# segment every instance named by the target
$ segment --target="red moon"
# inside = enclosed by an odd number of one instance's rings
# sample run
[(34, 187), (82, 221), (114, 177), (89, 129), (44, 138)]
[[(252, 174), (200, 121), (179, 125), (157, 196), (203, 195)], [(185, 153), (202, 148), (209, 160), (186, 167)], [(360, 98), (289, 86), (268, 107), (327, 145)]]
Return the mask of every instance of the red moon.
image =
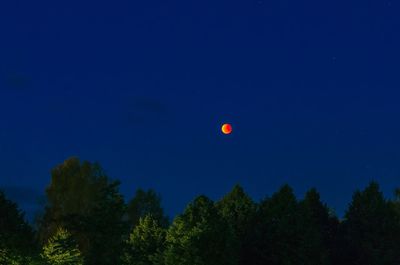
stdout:
[(221, 130), (224, 134), (228, 134), (232, 133), (232, 126), (229, 124), (223, 124)]

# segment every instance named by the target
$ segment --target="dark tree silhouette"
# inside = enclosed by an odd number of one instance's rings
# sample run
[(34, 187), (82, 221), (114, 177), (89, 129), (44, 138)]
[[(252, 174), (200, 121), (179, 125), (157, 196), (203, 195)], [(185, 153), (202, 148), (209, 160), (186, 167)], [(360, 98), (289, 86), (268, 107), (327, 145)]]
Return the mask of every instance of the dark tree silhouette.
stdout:
[(300, 255), (301, 255), (299, 264), (318, 265), (331, 264), (333, 254), (331, 250), (335, 244), (336, 239), (335, 235), (337, 228), (339, 222), (335, 216), (330, 215), (328, 207), (321, 202), (319, 193), (314, 189), (312, 189), (307, 192), (305, 197), (299, 204), (299, 216), (301, 236)]
[(29, 224), (25, 221), (24, 214), (19, 210), (17, 205), (13, 202), (7, 199), (2, 191), (0, 191), (0, 249), (7, 249), (7, 253), (14, 252), (19, 255), (29, 255), (33, 253), (37, 249), (33, 231)]
[(396, 212), (393, 203), (385, 199), (377, 183), (373, 182), (364, 190), (355, 192), (351, 203), (345, 215), (345, 219), (342, 225), (343, 240), (342, 259), (341, 264), (350, 264), (355, 265), (368, 264), (387, 265), (400, 264), (400, 227), (399, 216)]
[(238, 264), (243, 265), (247, 265), (251, 264), (254, 256), (252, 252), (254, 237), (253, 228), (256, 209), (256, 205), (248, 195), (246, 194), (241, 186), (236, 185), (231, 192), (221, 199), (216, 205), (221, 215), (232, 228), (238, 241), (239, 260)]
[(55, 232), (60, 227), (64, 227), (77, 239), (80, 249), (85, 257), (86, 264), (101, 265), (111, 265), (118, 264), (123, 242), (122, 236), (125, 232), (126, 228), (122, 218), (125, 212), (125, 205), (122, 197), (118, 190), (119, 182), (115, 181), (110, 181), (104, 173), (99, 165), (85, 161), (81, 163), (78, 158), (71, 158), (66, 161), (52, 170), (52, 177), (50, 185), (46, 191), (48, 203), (46, 207), (45, 213), (39, 224), (41, 238), (45, 243)]
[(261, 203), (258, 211), (256, 233), (259, 236), (257, 241), (258, 245), (256, 255), (255, 264), (268, 264), (272, 265), (279, 264), (298, 264), (301, 259), (300, 247), (301, 241), (301, 235), (298, 206), (297, 201), (292, 189), (287, 185), (285, 185), (270, 198), (264, 199)]
[[(72, 157), (52, 170), (51, 183), (46, 190), (47, 200), (44, 213), (39, 220), (37, 235), (25, 220), (22, 211), (0, 191), (0, 265), (46, 265), (50, 264), (123, 265), (262, 265), (400, 265), (400, 189), (396, 189), (393, 201), (385, 199), (377, 183), (373, 182), (364, 190), (355, 192), (343, 220), (339, 221), (322, 201), (316, 189), (309, 190), (301, 201), (297, 200), (291, 187), (286, 185), (271, 196), (256, 204), (238, 184), (217, 203), (204, 196), (199, 196), (169, 225), (161, 205), (160, 196), (153, 190), (144, 191), (139, 189), (127, 206), (119, 192), (119, 182), (110, 180), (98, 165)], [(36, 235), (41, 239), (43, 247), (40, 256)]]
[(129, 221), (132, 227), (135, 227), (139, 222), (140, 218), (146, 217), (147, 215), (151, 215), (153, 219), (157, 221), (161, 226), (166, 228), (169, 224), (168, 217), (165, 216), (163, 209), (161, 205), (161, 197), (153, 190), (145, 191), (141, 189), (138, 189), (135, 194), (135, 195), (132, 199), (128, 204), (128, 210)]
[(165, 252), (165, 264), (168, 265), (226, 265), (233, 265), (237, 264), (237, 259), (235, 251), (236, 248), (235, 239), (233, 232), (224, 220), (219, 214), (212, 201), (204, 196), (200, 196), (193, 201), (186, 209), (184, 213), (176, 218), (167, 233), (167, 248)]

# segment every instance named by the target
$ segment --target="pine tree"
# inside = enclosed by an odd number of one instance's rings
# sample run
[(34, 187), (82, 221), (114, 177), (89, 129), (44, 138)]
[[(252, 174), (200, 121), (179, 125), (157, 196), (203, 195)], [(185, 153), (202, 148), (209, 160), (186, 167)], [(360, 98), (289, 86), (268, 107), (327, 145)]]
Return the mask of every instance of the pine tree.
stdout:
[(149, 215), (143, 218), (140, 218), (139, 223), (133, 230), (129, 238), (123, 260), (125, 265), (152, 265), (159, 264), (162, 259), (162, 255), (165, 247), (165, 241), (166, 231), (160, 226), (158, 221)]
[(5, 257), (5, 253), (13, 253), (18, 256), (19, 255), (29, 255), (36, 251), (36, 243), (34, 239), (34, 234), (32, 229), (29, 224), (25, 221), (24, 214), (19, 210), (17, 205), (13, 202), (7, 199), (2, 191), (0, 191), (0, 249), (4, 249), (3, 254)]
[(396, 188), (394, 193), (395, 197), (393, 201), (393, 205), (399, 217), (400, 217), (400, 188)]
[(257, 224), (255, 228), (258, 237), (256, 240), (255, 264), (267, 264), (271, 265), (290, 264), (297, 264), (301, 258), (299, 247), (301, 243), (301, 232), (298, 217), (298, 203), (291, 187), (285, 185), (270, 198), (264, 199), (260, 204), (257, 216)]
[(231, 192), (221, 199), (216, 205), (221, 215), (232, 228), (238, 241), (239, 265), (247, 265), (251, 264), (254, 257), (252, 251), (254, 239), (253, 226), (256, 209), (256, 205), (248, 195), (246, 194), (241, 186), (236, 185)]
[(236, 247), (235, 237), (231, 229), (219, 214), (211, 200), (204, 196), (200, 196), (193, 201), (186, 209), (184, 213), (176, 218), (167, 233), (167, 248), (164, 256), (166, 265), (233, 265), (237, 264), (237, 259), (235, 251)]
[(86, 239), (89, 244), (84, 254), (86, 263), (89, 265), (112, 265), (121, 263), (120, 259), (122, 254), (125, 233), (128, 234), (128, 228), (127, 223), (122, 219), (126, 209), (122, 195), (118, 191), (119, 183), (112, 183), (102, 189), (99, 193), (100, 200), (94, 206), (90, 214), (86, 215), (82, 218), (82, 223), (77, 225), (76, 227), (82, 230), (77, 230), (78, 235), (81, 233), (86, 233)]
[(345, 244), (343, 250), (342, 255), (344, 259), (341, 264), (363, 265), (367, 264), (378, 265), (385, 265), (400, 264), (400, 225), (399, 218), (392, 203), (386, 200), (381, 192), (377, 183), (373, 182), (363, 191), (358, 191), (354, 193), (352, 201), (345, 215), (345, 219), (342, 225), (343, 236)]
[(299, 264), (318, 265), (331, 264), (332, 256), (330, 252), (335, 240), (335, 234), (338, 221), (335, 217), (330, 215), (328, 207), (320, 201), (320, 195), (315, 189), (311, 189), (306, 194), (305, 198), (299, 204), (299, 217), (301, 236), (301, 249), (300, 253), (301, 257)]
[(135, 195), (132, 199), (128, 204), (127, 212), (130, 220), (131, 227), (135, 227), (139, 222), (140, 218), (142, 218), (148, 215), (151, 215), (153, 219), (157, 221), (162, 227), (166, 228), (169, 224), (168, 217), (164, 215), (164, 211), (161, 205), (161, 198), (155, 191), (151, 190), (145, 191), (141, 189), (138, 189), (135, 194)]
[(41, 255), (43, 259), (47, 264), (52, 265), (83, 265), (83, 259), (77, 245), (75, 240), (72, 238), (71, 234), (64, 229), (60, 228), (56, 232), (54, 236), (50, 238), (48, 242), (44, 247)]

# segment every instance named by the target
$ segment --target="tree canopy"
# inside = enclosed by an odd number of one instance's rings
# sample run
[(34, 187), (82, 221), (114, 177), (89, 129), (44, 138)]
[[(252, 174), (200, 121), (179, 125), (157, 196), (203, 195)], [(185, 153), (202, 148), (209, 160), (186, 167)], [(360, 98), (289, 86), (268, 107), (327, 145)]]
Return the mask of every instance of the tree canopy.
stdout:
[(355, 192), (353, 198), (345, 215), (345, 219), (342, 224), (346, 250), (342, 253), (346, 258), (345, 262), (356, 265), (367, 264), (400, 264), (400, 217), (396, 212), (393, 203), (385, 199), (377, 183), (373, 182), (364, 190)]
[(7, 253), (14, 252), (18, 254), (28, 254), (34, 251), (35, 241), (33, 229), (31, 227), (26, 221), (24, 217), (24, 213), (19, 210), (17, 204), (7, 199), (4, 193), (0, 190), (0, 249), (3, 249), (3, 256), (7, 255), (5, 249), (8, 249)]
[(150, 265), (163, 264), (162, 260), (163, 258), (162, 256), (165, 248), (166, 230), (160, 226), (159, 222), (150, 215), (140, 218), (137, 227), (136, 225), (129, 237), (123, 259), (125, 265)]
[(153, 190), (145, 191), (141, 189), (137, 189), (135, 195), (132, 199), (128, 204), (128, 214), (130, 223), (132, 227), (136, 226), (139, 222), (140, 218), (146, 217), (147, 215), (151, 215), (153, 219), (157, 221), (162, 227), (167, 227), (169, 223), (168, 218), (164, 213), (164, 211), (161, 205), (161, 197)]
[(286, 184), (270, 196), (256, 202), (238, 185), (215, 203), (204, 195), (196, 197), (170, 225), (161, 205), (161, 197), (153, 190), (137, 189), (132, 198), (127, 204), (119, 191), (119, 182), (109, 178), (98, 164), (71, 158), (52, 169), (51, 180), (46, 192), (47, 200), (44, 211), (35, 229), (25, 221), (24, 213), (0, 191), (0, 265), (117, 265), (296, 265), (400, 265), (400, 188), (396, 189), (394, 199), (385, 198), (377, 183), (373, 182), (363, 190), (355, 192), (343, 219), (339, 219), (323, 201), (315, 188), (311, 189), (299, 200), (290, 186)]
[(221, 264), (232, 265), (237, 264), (235, 244), (235, 238), (232, 230), (218, 212), (212, 201), (208, 198), (204, 196), (199, 196), (188, 206), (182, 215), (176, 217), (168, 231), (167, 236), (167, 248), (165, 252), (165, 265), (217, 265)]
[(122, 237), (124, 233), (126, 224), (123, 219), (126, 207), (122, 195), (118, 192), (119, 182), (110, 180), (98, 164), (85, 161), (81, 163), (78, 158), (71, 158), (66, 161), (52, 170), (51, 182), (46, 191), (48, 203), (40, 225), (40, 235), (43, 240), (48, 240), (58, 227), (65, 227), (77, 240), (80, 249), (84, 255), (87, 264), (100, 265), (112, 265), (119, 262), (123, 241)]
[(221, 200), (217, 202), (216, 206), (221, 216), (232, 229), (237, 240), (238, 248), (238, 264), (245, 265), (251, 263), (254, 257), (252, 251), (255, 236), (253, 232), (253, 228), (257, 206), (249, 196), (245, 192), (241, 186), (237, 185), (225, 196)]

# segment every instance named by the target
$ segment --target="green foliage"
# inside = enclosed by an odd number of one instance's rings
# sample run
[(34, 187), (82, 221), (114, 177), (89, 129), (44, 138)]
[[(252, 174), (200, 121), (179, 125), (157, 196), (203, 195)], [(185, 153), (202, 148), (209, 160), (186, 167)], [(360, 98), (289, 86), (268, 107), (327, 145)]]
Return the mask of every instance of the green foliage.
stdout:
[(258, 204), (253, 202), (240, 186), (235, 186), (232, 191), (215, 204), (205, 196), (199, 196), (186, 208), (183, 214), (177, 216), (170, 226), (161, 206), (161, 198), (152, 190), (144, 191), (139, 189), (127, 207), (119, 190), (119, 182), (109, 180), (98, 164), (80, 161), (76, 158), (72, 158), (53, 169), (51, 182), (46, 191), (47, 203), (44, 214), (40, 219), (38, 235), (44, 245), (40, 256), (34, 240), (35, 234), (15, 204), (5, 198), (4, 193), (0, 192), (0, 265), (59, 265), (63, 264), (86, 265), (282, 265), (389, 265), (400, 264), (400, 189), (396, 189), (394, 201), (386, 200), (376, 183), (372, 183), (363, 191), (355, 192), (344, 219), (341, 223), (321, 201), (318, 192), (312, 188), (301, 201), (297, 201), (292, 189), (287, 185)]
[(273, 265), (278, 264), (282, 264), (286, 265), (297, 264), (300, 259), (299, 247), (301, 240), (301, 234), (299, 222), (299, 214), (297, 201), (292, 189), (287, 185), (285, 185), (269, 199), (264, 199), (261, 203), (258, 211), (256, 232), (258, 236), (257, 240), (256, 260), (256, 264), (269, 264)]
[(222, 216), (233, 228), (238, 237), (241, 237), (248, 232), (248, 230), (256, 211), (256, 205), (248, 195), (244, 192), (243, 188), (238, 185), (236, 185), (231, 192), (221, 199), (216, 205), (217, 208)]
[(165, 247), (165, 243), (166, 231), (160, 226), (158, 221), (151, 216), (147, 216), (143, 218), (140, 218), (139, 223), (133, 230), (127, 242), (127, 246), (124, 255), (124, 264), (129, 265), (149, 265), (162, 264), (162, 255)]
[(393, 205), (398, 215), (400, 216), (400, 188), (396, 188), (398, 189), (395, 189), (395, 198), (393, 202)]
[(320, 195), (315, 189), (311, 189), (306, 195), (299, 205), (299, 214), (300, 236), (301, 241), (299, 254), (300, 256), (298, 264), (317, 265), (331, 264), (331, 257), (329, 251), (333, 244), (335, 239), (332, 235), (337, 227), (338, 222), (335, 217), (330, 216), (328, 207), (320, 201)]
[(0, 248), (0, 265), (47, 265), (40, 257), (40, 256), (33, 255), (29, 256), (23, 256), (8, 249), (4, 248)]
[(256, 224), (254, 228), (256, 246), (254, 252), (256, 257), (253, 261), (253, 264), (289, 265), (293, 264), (300, 265), (326, 265), (331, 264), (332, 256), (330, 250), (334, 248), (336, 241), (335, 235), (337, 230), (338, 222), (337, 218), (330, 215), (328, 207), (320, 201), (319, 193), (314, 189), (309, 190), (302, 201), (298, 202), (290, 186), (285, 185), (270, 198), (267, 198), (262, 201), (258, 210)]
[(233, 230), (238, 241), (238, 246), (239, 264), (244, 265), (251, 264), (253, 257), (252, 250), (255, 234), (252, 232), (254, 223), (254, 219), (256, 211), (256, 205), (248, 195), (244, 192), (243, 188), (238, 185), (236, 185), (231, 192), (221, 199), (216, 205), (221, 215)]
[(4, 248), (0, 248), (0, 264), (3, 265), (19, 265), (23, 264), (23, 258), (21, 257), (9, 250)]
[(79, 231), (79, 233), (87, 233), (87, 239), (90, 244), (86, 256), (87, 264), (100, 265), (107, 265), (120, 264), (120, 258), (122, 254), (123, 246), (123, 237), (128, 228), (126, 222), (123, 221), (123, 217), (126, 209), (123, 199), (117, 188), (120, 183), (114, 183), (105, 187), (100, 193), (102, 199), (97, 202), (90, 215), (86, 215), (82, 220), (82, 225), (83, 231)]
[(92, 164), (86, 161), (82, 163), (76, 158), (71, 158), (66, 160), (63, 164), (59, 165), (52, 170), (51, 182), (49, 186), (46, 190), (47, 204), (44, 215), (41, 221), (40, 234), (42, 242), (46, 242), (59, 226), (67, 227), (72, 232), (74, 231), (64, 223), (67, 219), (69, 223), (74, 221), (78, 223), (79, 216), (85, 216), (91, 213), (97, 202), (100, 198), (100, 190), (107, 186), (108, 182), (107, 178), (102, 171), (98, 164)]
[(52, 170), (52, 177), (50, 185), (47, 189), (46, 192), (48, 202), (45, 213), (40, 222), (40, 236), (43, 242), (48, 240), (49, 236), (55, 232), (58, 227), (64, 227), (75, 237), (88, 265), (114, 265), (119, 263), (120, 254), (122, 247), (123, 241), (122, 237), (126, 229), (126, 225), (123, 221), (123, 216), (125, 213), (125, 204), (122, 195), (118, 192), (119, 182), (115, 181), (110, 181), (98, 164), (93, 164), (86, 161), (81, 163), (77, 158), (71, 158), (66, 161)]
[(400, 264), (400, 227), (399, 216), (396, 212), (393, 203), (385, 199), (377, 183), (372, 182), (363, 192), (358, 191), (353, 195), (353, 199), (345, 215), (345, 220), (343, 223), (343, 231), (346, 248), (342, 254), (343, 256), (348, 257), (348, 264), (360, 265), (363, 264), (380, 264), (384, 265), (388, 264)]
[(127, 211), (132, 227), (134, 227), (138, 224), (140, 219), (150, 214), (154, 220), (155, 219), (162, 227), (166, 228), (169, 223), (168, 218), (164, 214), (163, 208), (161, 206), (161, 198), (155, 191), (151, 190), (145, 191), (141, 189), (138, 189), (135, 194), (135, 195), (129, 203)]
[(10, 253), (10, 251), (19, 255), (29, 255), (34, 251), (36, 246), (34, 238), (34, 234), (32, 229), (28, 223), (24, 220), (24, 215), (18, 208), (16, 204), (6, 198), (3, 192), (0, 191), (0, 249), (3, 249), (3, 255), (6, 256), (4, 253), (6, 253), (5, 249), (8, 249), (7, 253)]
[(61, 228), (56, 231), (54, 236), (50, 238), (47, 244), (43, 247), (43, 251), (41, 255), (46, 264), (53, 265), (83, 265), (83, 259), (77, 245), (75, 240), (73, 239), (72, 235), (65, 230)]
[(235, 237), (230, 227), (219, 214), (212, 201), (204, 196), (200, 196), (193, 201), (186, 209), (184, 213), (176, 218), (167, 233), (167, 248), (165, 252), (165, 265), (219, 265), (221, 264), (228, 265), (237, 264), (237, 259), (235, 251)]

